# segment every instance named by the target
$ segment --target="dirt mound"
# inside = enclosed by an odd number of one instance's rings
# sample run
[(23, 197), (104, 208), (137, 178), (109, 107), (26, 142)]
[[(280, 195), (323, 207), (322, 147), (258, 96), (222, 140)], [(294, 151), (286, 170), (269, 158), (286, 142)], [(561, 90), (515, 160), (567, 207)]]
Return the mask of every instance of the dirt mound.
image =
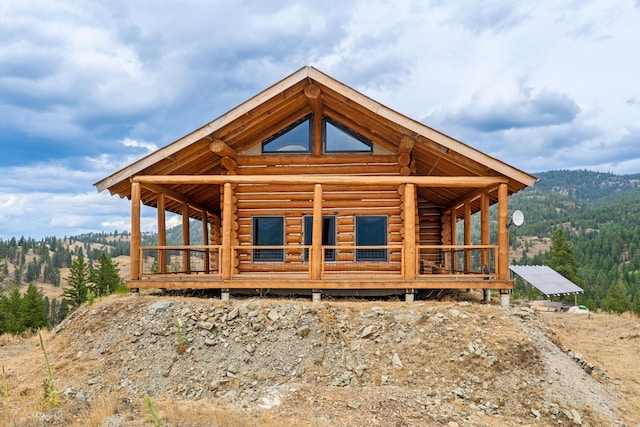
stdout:
[[(63, 401), (60, 409), (39, 415), (41, 424), (142, 425), (154, 412), (154, 404), (167, 425), (421, 425), (480, 426), (533, 424), (538, 425), (624, 425), (616, 416), (618, 396), (605, 371), (553, 343), (558, 341), (551, 328), (526, 309), (508, 309), (466, 301), (405, 303), (399, 302), (332, 301), (314, 304), (305, 300), (242, 299), (229, 301), (161, 296), (114, 296), (74, 312), (45, 343)], [(42, 376), (33, 366), (42, 365), (36, 348), (17, 365), (17, 359), (8, 359), (8, 384), (20, 381), (23, 386), (17, 394), (36, 397)], [(4, 414), (10, 413), (12, 401), (8, 399)], [(22, 426), (34, 421), (26, 417)]]

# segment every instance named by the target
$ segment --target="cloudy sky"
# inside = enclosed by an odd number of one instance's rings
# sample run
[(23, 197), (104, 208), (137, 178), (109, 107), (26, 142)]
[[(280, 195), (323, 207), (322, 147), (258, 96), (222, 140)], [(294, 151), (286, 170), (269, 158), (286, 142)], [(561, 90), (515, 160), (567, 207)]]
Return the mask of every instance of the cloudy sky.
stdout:
[(528, 172), (583, 168), (620, 174), (640, 173), (640, 0), (494, 1), (451, 0), (325, 1), (112, 0), (103, 2), (84, 0), (24, 0), (0, 2), (0, 238), (74, 235), (83, 232), (129, 229), (129, 203), (107, 193), (98, 194), (92, 184), (136, 159), (183, 136), (220, 115), (303, 66), (311, 65), (395, 110), (446, 133)]

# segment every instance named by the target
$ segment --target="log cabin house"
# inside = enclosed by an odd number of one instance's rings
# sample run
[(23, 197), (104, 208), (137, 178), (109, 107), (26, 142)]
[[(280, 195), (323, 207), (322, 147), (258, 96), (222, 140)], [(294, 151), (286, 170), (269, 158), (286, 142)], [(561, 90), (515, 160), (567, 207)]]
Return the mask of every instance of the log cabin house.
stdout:
[[(513, 285), (509, 275), (508, 242), (508, 196), (535, 183), (536, 178), (384, 106), (308, 65), (204, 126), (94, 184), (98, 188), (131, 200), (131, 262), (128, 288), (219, 288), (226, 292), (243, 289), (370, 290), (392, 290), (412, 296), (415, 290), (457, 288), (499, 289), (506, 295)], [(157, 208), (158, 242), (153, 246), (141, 246), (141, 204)], [(166, 240), (166, 212), (182, 215), (182, 246), (168, 246)], [(203, 238), (201, 244), (193, 245), (189, 235), (190, 218), (201, 222)], [(489, 206), (498, 203), (497, 238), (490, 239)], [(472, 214), (480, 212), (480, 244), (472, 244)]]

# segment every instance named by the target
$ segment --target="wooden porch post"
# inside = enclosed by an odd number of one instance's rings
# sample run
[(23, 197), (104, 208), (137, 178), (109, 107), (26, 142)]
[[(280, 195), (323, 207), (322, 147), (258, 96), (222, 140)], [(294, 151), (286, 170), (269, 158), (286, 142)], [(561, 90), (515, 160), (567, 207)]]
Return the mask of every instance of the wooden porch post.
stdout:
[[(490, 227), (489, 204), (489, 196), (485, 193), (481, 193), (480, 201), (481, 239), (481, 245), (490, 245)], [(485, 264), (490, 270), (490, 257), (487, 249), (482, 249), (481, 254), (482, 273), (485, 273), (484, 268)], [(490, 289), (483, 289), (483, 300), (490, 303), (491, 293)]]
[[(160, 246), (166, 246), (166, 222), (165, 199), (165, 194), (160, 192), (157, 196), (157, 200), (158, 244)], [(166, 250), (160, 249), (158, 253), (158, 259), (159, 273), (166, 274), (167, 266), (167, 255)]]
[(322, 279), (321, 278), (323, 252), (322, 245), (322, 227), (323, 223), (322, 212), (322, 205), (323, 189), (321, 184), (315, 184), (314, 189), (313, 211), (312, 232), (311, 264), (311, 279), (316, 280)]
[(130, 280), (140, 280), (140, 237), (141, 193), (140, 183), (135, 182), (131, 184), (131, 230), (130, 253)]
[(232, 189), (230, 183), (225, 183), (223, 187), (223, 201), (222, 224), (222, 237), (221, 260), (221, 276), (223, 280), (227, 280), (231, 279), (232, 271), (232, 247), (231, 249), (232, 219), (233, 214), (232, 207)]
[[(190, 244), (189, 214), (189, 204), (183, 204), (181, 208), (182, 222), (182, 246), (189, 246)], [(191, 270), (190, 265), (190, 250), (187, 249), (183, 250), (182, 263), (182, 271), (187, 274), (190, 274)]]
[(500, 184), (498, 191), (498, 256), (497, 275), (500, 280), (509, 280), (509, 249), (508, 226), (508, 189), (507, 184)]
[[(469, 201), (464, 201), (464, 235), (463, 237), (465, 246), (470, 246), (472, 243), (472, 234), (471, 205)], [(465, 248), (464, 253), (464, 273), (468, 273), (471, 272), (472, 266), (472, 260), (470, 250)]]
[(404, 280), (415, 280), (416, 274), (417, 259), (416, 258), (416, 193), (415, 184), (406, 184), (404, 192)]
[[(201, 210), (202, 220), (202, 243), (205, 247), (209, 245), (209, 241), (208, 218), (208, 214), (206, 210)], [(210, 268), (209, 267), (209, 251), (206, 247), (203, 251), (203, 267), (204, 273), (209, 273)]]
[[(457, 245), (457, 212), (455, 208), (452, 208), (450, 218), (451, 223), (450, 225), (451, 231), (450, 229), (451, 237), (451, 245)], [(456, 260), (453, 249), (450, 254), (450, 267), (449, 269), (451, 272), (455, 272), (457, 267), (456, 264)]]

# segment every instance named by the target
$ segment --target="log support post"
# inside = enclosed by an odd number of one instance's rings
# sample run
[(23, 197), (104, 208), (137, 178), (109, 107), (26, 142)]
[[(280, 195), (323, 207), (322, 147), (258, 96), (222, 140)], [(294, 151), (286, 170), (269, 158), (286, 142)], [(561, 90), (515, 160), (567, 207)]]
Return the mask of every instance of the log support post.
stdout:
[[(140, 183), (135, 182), (131, 184), (131, 230), (130, 253), (130, 280), (140, 280), (140, 265), (141, 261), (140, 252), (140, 236), (141, 195)], [(138, 293), (138, 288), (131, 288), (131, 292)]]
[[(497, 274), (498, 279), (507, 281), (509, 278), (509, 249), (508, 226), (508, 189), (507, 184), (499, 184), (498, 193), (498, 251)], [(501, 305), (505, 306), (509, 306), (509, 289), (501, 289), (500, 291)]]
[(416, 191), (415, 184), (406, 184), (404, 191), (404, 263), (403, 268), (405, 280), (415, 280), (417, 263), (416, 250)]
[[(183, 204), (181, 208), (182, 224), (182, 246), (189, 246), (190, 244), (189, 212), (189, 204)], [(191, 254), (189, 249), (183, 249), (182, 254), (182, 272), (187, 274), (191, 274), (191, 267), (190, 262)]]
[[(158, 246), (166, 246), (166, 220), (165, 197), (165, 193), (159, 193), (157, 196), (157, 211), (158, 233)], [(167, 253), (165, 249), (160, 249), (158, 253), (158, 269), (160, 274), (166, 274), (167, 270)]]
[[(457, 212), (455, 208), (451, 208), (450, 221), (451, 245), (457, 245)], [(456, 272), (457, 267), (455, 254), (452, 249), (449, 255), (449, 259), (450, 263), (449, 270), (452, 272)]]
[(222, 224), (222, 238), (221, 261), (221, 279), (230, 281), (234, 267), (232, 258), (233, 252), (231, 245), (232, 235), (233, 206), (233, 197), (231, 185), (230, 183), (225, 183), (223, 187), (223, 201)]
[[(208, 214), (206, 210), (201, 210), (202, 222), (202, 244), (205, 246), (209, 246), (209, 235), (208, 218)], [(209, 249), (205, 247), (203, 253), (203, 269), (205, 274), (209, 274), (210, 268)]]
[[(482, 193), (480, 199), (481, 210), (480, 214), (481, 228), (481, 245), (490, 245), (490, 227), (489, 204), (489, 198), (486, 193)], [(482, 273), (486, 274), (487, 271), (491, 272), (490, 263), (490, 257), (487, 249), (482, 249), (481, 254)], [(490, 289), (483, 289), (483, 298), (484, 302), (490, 302), (491, 298), (491, 293)], [(488, 277), (484, 279), (488, 281)]]
[(322, 203), (323, 191), (321, 183), (314, 186), (313, 212), (312, 225), (312, 243), (310, 260), (311, 258), (311, 278), (314, 280), (320, 280), (321, 278), (323, 254), (322, 243), (322, 227), (323, 223), (322, 214)]

